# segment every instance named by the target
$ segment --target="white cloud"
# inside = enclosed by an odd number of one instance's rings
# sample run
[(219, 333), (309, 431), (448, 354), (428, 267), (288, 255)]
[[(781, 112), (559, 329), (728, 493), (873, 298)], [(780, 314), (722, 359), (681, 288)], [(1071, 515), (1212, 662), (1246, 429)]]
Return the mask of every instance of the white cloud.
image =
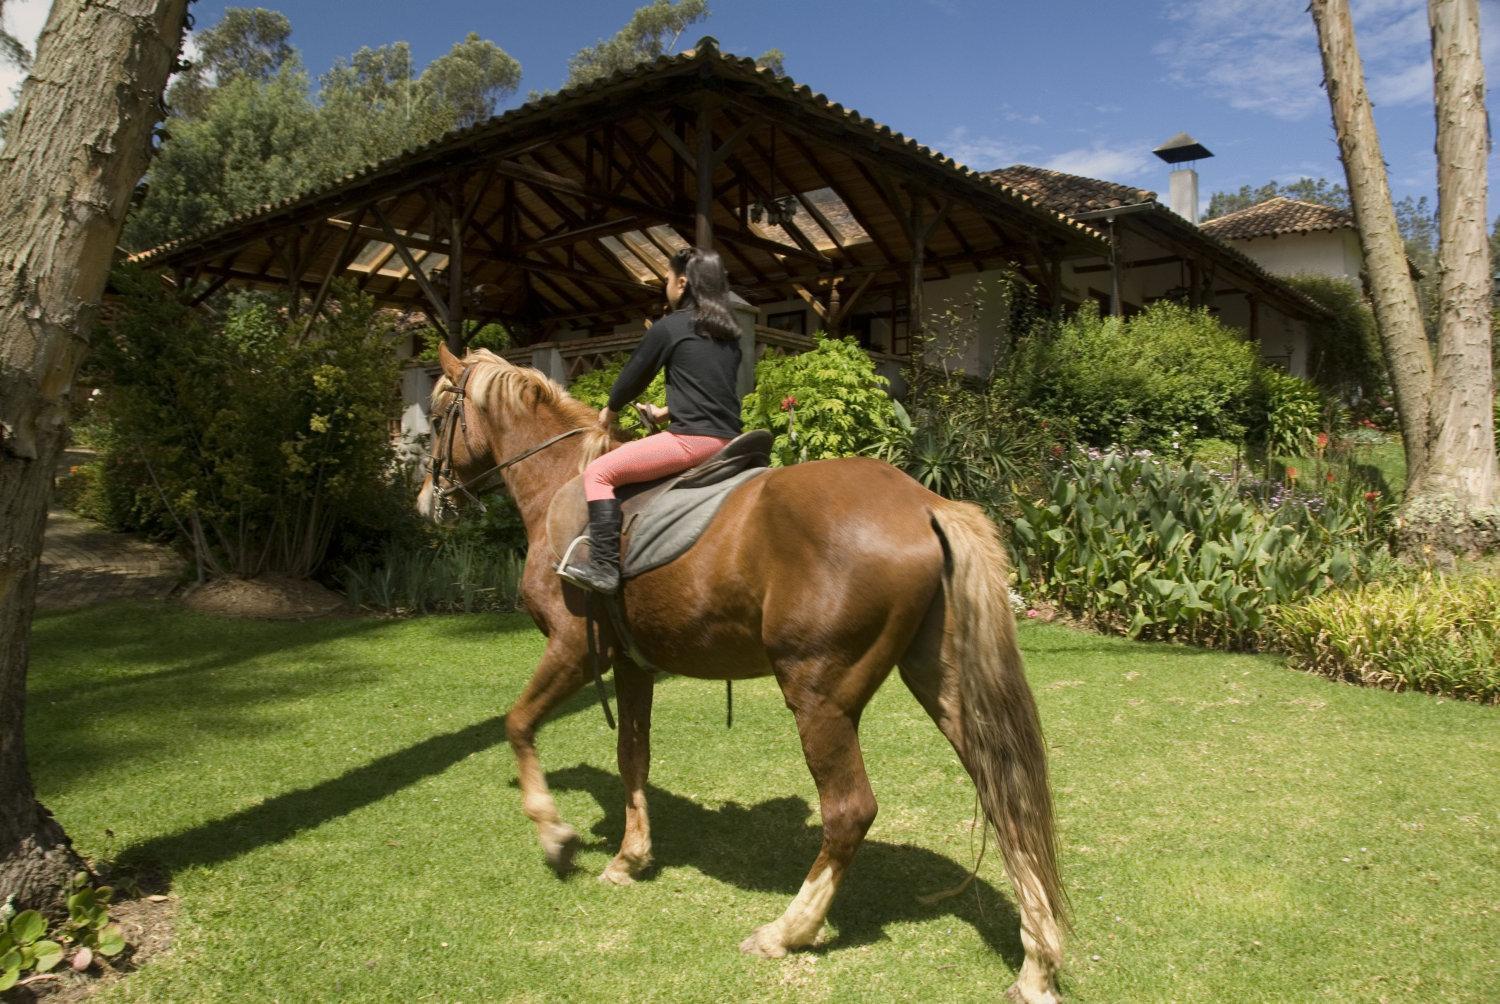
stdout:
[(972, 135), (967, 127), (960, 126), (953, 129), (937, 148), (960, 163), (976, 171), (990, 170), (1015, 163), (1023, 154), (1036, 148), (1026, 144), (1019, 144), (1002, 138)]
[[(1267, 3), (1263, 0), (1165, 0), (1164, 16), (1168, 23), (1168, 34), (1153, 50), (1167, 70), (1168, 79), (1183, 86), (1207, 89), (1236, 108), (1263, 112), (1283, 119), (1299, 119), (1328, 111), (1322, 84), (1322, 68), (1313, 21), (1303, 2)], [(1375, 103), (1390, 106), (1430, 102), (1432, 81), (1426, 8), (1424, 0), (1354, 0), (1352, 6), (1358, 46)]]
[(1045, 168), (1107, 181), (1119, 181), (1142, 174), (1153, 166), (1150, 155), (1153, 144), (1143, 141), (1138, 141), (1131, 144), (1113, 147), (1102, 144), (1070, 150), (1056, 155), (1041, 164)]

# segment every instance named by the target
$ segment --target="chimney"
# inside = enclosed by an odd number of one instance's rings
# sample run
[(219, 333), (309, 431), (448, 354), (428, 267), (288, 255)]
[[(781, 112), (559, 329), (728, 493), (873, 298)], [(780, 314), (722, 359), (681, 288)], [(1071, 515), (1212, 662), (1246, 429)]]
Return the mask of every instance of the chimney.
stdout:
[(1213, 156), (1204, 146), (1184, 132), (1169, 139), (1152, 152), (1168, 164), (1185, 166), (1176, 167), (1170, 172), (1169, 208), (1190, 222), (1196, 224), (1198, 217), (1198, 175), (1193, 164), (1198, 160)]

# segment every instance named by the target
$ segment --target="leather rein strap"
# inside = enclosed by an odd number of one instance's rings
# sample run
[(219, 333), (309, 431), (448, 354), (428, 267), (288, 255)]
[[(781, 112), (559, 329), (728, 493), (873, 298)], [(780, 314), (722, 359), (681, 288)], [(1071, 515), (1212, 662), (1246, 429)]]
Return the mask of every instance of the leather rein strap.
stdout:
[[(437, 511), (441, 512), (450, 496), (460, 493), (465, 496), (483, 512), (488, 511), (476, 493), (476, 486), (486, 479), (568, 438), (589, 431), (586, 427), (574, 428), (554, 436), (495, 465), (468, 481), (459, 481), (455, 476), (452, 454), (455, 435), (461, 435), (466, 449), (472, 450), (467, 427), (466, 386), (472, 368), (466, 367), (452, 387), (453, 401), (444, 413), (444, 421), (440, 439), (440, 448), (433, 451), (433, 489), (436, 497)], [(457, 423), (446, 421), (457, 409)]]

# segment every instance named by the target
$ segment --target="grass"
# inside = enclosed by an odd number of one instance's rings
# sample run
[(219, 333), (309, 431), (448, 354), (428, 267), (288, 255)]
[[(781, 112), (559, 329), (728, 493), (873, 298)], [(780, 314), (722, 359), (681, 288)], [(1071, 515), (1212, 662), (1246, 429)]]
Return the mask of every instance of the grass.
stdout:
[[(876, 695), (862, 726), (868, 768), (883, 808), (832, 911), (828, 946), (777, 963), (740, 956), (738, 940), (782, 910), (817, 851), (816, 799), (788, 713), (770, 680), (736, 687), (734, 729), (725, 730), (722, 685), (667, 678), (658, 688), (651, 808), (659, 870), (624, 891), (594, 882), (619, 840), (623, 813), (610, 735), (590, 692), (574, 698), (541, 737), (541, 751), (564, 816), (586, 836), (579, 875), (560, 882), (546, 870), (520, 806), (499, 717), (529, 673), (543, 642), (525, 619), (507, 614), (280, 624), (216, 620), (160, 606), (111, 606), (36, 620), (29, 712), (32, 764), (39, 792), (86, 854), (164, 866), (181, 901), (175, 950), (104, 993), (104, 1001), (235, 1001), (996, 1000), (1021, 960), (1009, 892), (992, 855), (976, 892), (927, 908), (914, 897), (955, 883), (970, 865), (972, 789), (949, 750), (897, 680)], [(1495, 867), (1500, 739), (1494, 708), (1360, 689), (1289, 671), (1275, 659), (1129, 642), (1030, 624), (1021, 635), (1049, 737), (1066, 875), (1076, 912), (1064, 988), (1072, 1001), (1490, 1001), (1500, 980), (1500, 875)]]

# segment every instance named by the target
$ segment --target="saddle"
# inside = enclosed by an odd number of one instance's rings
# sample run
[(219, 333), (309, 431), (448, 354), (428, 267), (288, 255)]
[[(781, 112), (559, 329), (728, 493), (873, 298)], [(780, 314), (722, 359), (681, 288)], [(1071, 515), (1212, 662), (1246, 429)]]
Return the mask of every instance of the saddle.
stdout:
[[(709, 526), (715, 513), (734, 489), (769, 470), (772, 435), (766, 430), (753, 430), (734, 439), (706, 461), (681, 473), (657, 480), (621, 486), (616, 493), (622, 508), (621, 573), (624, 579), (661, 567), (687, 551)], [(554, 496), (547, 515), (548, 538), (555, 563), (588, 560), (587, 510), (581, 474), (563, 485)]]

